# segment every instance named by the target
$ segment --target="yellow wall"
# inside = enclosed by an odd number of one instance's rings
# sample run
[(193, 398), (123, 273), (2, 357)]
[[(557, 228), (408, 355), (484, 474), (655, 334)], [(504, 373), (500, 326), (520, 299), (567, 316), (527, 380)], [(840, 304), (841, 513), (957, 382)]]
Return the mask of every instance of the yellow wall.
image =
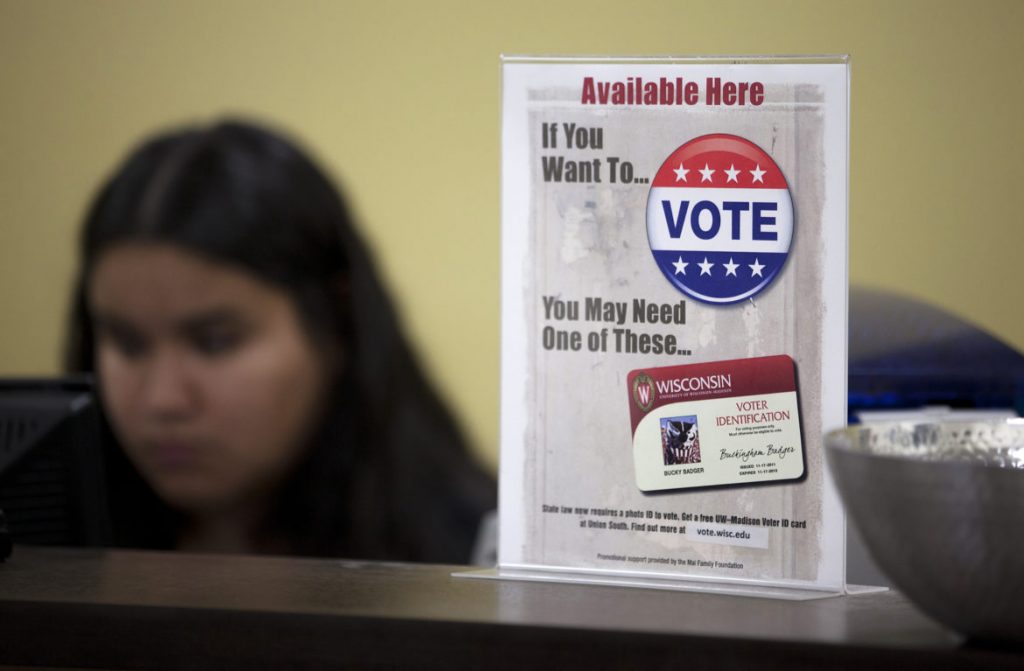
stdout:
[(853, 56), (850, 263), (852, 282), (893, 288), (947, 307), (1024, 350), (1024, 327), (1018, 261), (1024, 242), (1021, 192), (1024, 175), (1024, 1), (728, 1), (410, 2), (62, 1), (0, 0), (0, 376), (57, 371), (67, 289), (73, 266), (74, 233), (91, 191), (137, 138), (167, 124), (237, 113), (272, 121), (303, 139), (346, 186), (421, 349), (487, 461), (495, 463), (498, 439), (499, 295), (499, 53), (632, 55), (849, 53)]

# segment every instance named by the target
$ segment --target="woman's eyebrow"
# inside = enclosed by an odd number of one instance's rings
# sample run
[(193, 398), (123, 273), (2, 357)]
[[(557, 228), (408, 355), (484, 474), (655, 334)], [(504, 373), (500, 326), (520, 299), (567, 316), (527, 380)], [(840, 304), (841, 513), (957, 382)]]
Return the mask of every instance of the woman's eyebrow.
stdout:
[(115, 314), (99, 310), (94, 310), (91, 318), (94, 326), (97, 329), (112, 331), (135, 331), (137, 330), (130, 320)]
[[(217, 307), (211, 309), (200, 311), (177, 320), (175, 324), (175, 330), (189, 331), (217, 326), (244, 325), (247, 320), (235, 309), (228, 307)], [(138, 330), (132, 320), (116, 313), (102, 310), (93, 310), (92, 319), (94, 327), (109, 330)]]
[(212, 327), (233, 326), (243, 326), (247, 324), (246, 318), (235, 309), (228, 307), (217, 307), (190, 315), (178, 321), (177, 329), (183, 331), (190, 332)]

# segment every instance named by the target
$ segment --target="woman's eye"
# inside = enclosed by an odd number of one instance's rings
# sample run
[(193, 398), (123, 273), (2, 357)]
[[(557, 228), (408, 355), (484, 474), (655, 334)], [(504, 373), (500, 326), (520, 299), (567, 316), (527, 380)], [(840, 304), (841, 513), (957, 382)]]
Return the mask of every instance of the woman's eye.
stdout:
[(143, 337), (128, 331), (111, 329), (100, 334), (100, 340), (115, 349), (119, 355), (125, 358), (136, 358), (145, 354), (147, 347), (147, 342)]
[(233, 330), (229, 331), (215, 330), (213, 331), (198, 333), (193, 336), (193, 345), (196, 350), (204, 355), (213, 356), (227, 353), (238, 347), (242, 341), (242, 335), (238, 332)]

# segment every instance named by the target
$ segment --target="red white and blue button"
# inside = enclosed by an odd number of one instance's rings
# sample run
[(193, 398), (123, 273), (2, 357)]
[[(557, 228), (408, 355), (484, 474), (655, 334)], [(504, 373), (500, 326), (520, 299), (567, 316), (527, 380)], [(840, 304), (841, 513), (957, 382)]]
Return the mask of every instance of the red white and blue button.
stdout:
[(769, 286), (783, 268), (788, 257), (794, 229), (793, 204), (785, 176), (770, 156), (754, 143), (735, 135), (713, 134), (699, 137), (680, 146), (664, 162), (654, 178), (647, 203), (647, 228), (650, 247), (659, 269), (677, 289), (696, 300), (711, 304), (731, 304), (751, 298)]

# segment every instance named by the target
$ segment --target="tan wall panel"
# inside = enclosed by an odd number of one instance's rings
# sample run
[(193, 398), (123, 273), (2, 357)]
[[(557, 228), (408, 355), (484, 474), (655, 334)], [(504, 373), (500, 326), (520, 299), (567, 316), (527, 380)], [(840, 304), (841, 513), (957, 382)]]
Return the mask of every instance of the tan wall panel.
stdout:
[(85, 2), (0, 0), (0, 364), (0, 374), (52, 373), (58, 369), (67, 291), (74, 264), (74, 237), (83, 209), (100, 180), (139, 137), (165, 125), (235, 114), (271, 121), (303, 140), (347, 188), (422, 353), (487, 461), (495, 464), (498, 440), (499, 310), (499, 53), (664, 55), (668, 54), (851, 53), (852, 61), (850, 280), (900, 290), (956, 312), (1024, 349), (1024, 312), (1019, 307), (1018, 257), (1023, 241), (1019, 183), (1024, 176), (1024, 133), (1021, 129), (1024, 2), (727, 1), (649, 2), (291, 2)]

